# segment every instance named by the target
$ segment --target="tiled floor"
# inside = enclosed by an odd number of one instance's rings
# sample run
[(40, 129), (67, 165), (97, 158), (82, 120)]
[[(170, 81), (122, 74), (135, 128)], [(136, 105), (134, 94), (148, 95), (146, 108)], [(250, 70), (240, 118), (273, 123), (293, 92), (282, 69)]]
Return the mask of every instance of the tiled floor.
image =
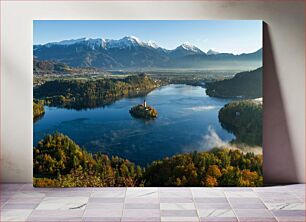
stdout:
[(173, 221), (177, 222), (182, 221), (190, 222), (197, 221), (233, 221), (248, 222), (252, 221), (273, 222), (277, 221), (284, 222), (305, 221), (305, 185), (297, 185), (281, 186), (258, 188), (74, 188), (52, 189), (34, 188), (29, 184), (3, 184), (1, 187), (1, 221), (108, 221), (112, 222), (119, 221)]

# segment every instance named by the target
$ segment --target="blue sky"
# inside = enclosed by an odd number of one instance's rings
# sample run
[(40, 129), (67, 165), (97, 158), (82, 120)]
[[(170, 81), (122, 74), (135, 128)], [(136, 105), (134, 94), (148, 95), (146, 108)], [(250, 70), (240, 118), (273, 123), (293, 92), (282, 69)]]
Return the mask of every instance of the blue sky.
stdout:
[(253, 52), (262, 47), (262, 21), (258, 20), (79, 20), (35, 20), (33, 23), (33, 44), (42, 44), (64, 40), (80, 38), (84, 37), (89, 38), (119, 39), (125, 36), (135, 36), (143, 41), (147, 41), (151, 40), (163, 48), (172, 49), (183, 43), (189, 43), (195, 45), (205, 52), (210, 49), (222, 52), (229, 52), (237, 54), (242, 53)]

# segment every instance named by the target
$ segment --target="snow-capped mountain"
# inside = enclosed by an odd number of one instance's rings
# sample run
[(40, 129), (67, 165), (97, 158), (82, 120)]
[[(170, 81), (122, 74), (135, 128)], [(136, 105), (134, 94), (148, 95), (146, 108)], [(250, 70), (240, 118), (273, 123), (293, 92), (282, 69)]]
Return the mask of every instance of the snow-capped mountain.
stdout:
[(176, 48), (170, 52), (171, 55), (177, 57), (187, 56), (194, 55), (204, 55), (205, 53), (195, 46), (187, 43), (184, 43)]
[(132, 47), (144, 46), (145, 44), (144, 42), (140, 41), (137, 37), (131, 36), (127, 36), (123, 38), (118, 40), (108, 39), (104, 40), (105, 42), (104, 48), (108, 49), (115, 48), (120, 48), (120, 49)]
[(55, 45), (59, 45), (66, 46), (76, 44), (81, 43), (86, 41), (86, 38), (82, 38), (78, 39), (75, 39), (65, 40), (58, 42), (53, 42), (45, 44), (44, 46), (49, 47), (51, 47)]
[(195, 46), (188, 43), (184, 43), (179, 47), (181, 47), (186, 50), (189, 51), (191, 51), (197, 53), (203, 53), (200, 49)]
[(149, 41), (145, 44), (147, 44), (147, 46), (157, 49), (155, 48), (161, 48), (153, 41)]
[(133, 36), (126, 36), (120, 39), (105, 39), (101, 38), (91, 39), (84, 38), (67, 40), (49, 43), (42, 45), (33, 45), (33, 51), (34, 57), (38, 60), (50, 60), (64, 63), (70, 66), (77, 67), (83, 66), (88, 67), (95, 67), (109, 69), (125, 68), (170, 67), (194, 67), (201, 68), (207, 66), (208, 62), (229, 60), (238, 61), (243, 58), (243, 61), (254, 60), (261, 60), (261, 49), (257, 52), (247, 54), (235, 55), (227, 53), (218, 53), (209, 49), (207, 54), (197, 47), (188, 43), (185, 43), (172, 50), (162, 48), (152, 41), (145, 42)]
[(151, 41), (146, 42), (142, 41), (140, 41), (137, 37), (131, 36), (126, 36), (122, 38), (117, 40), (113, 39), (107, 39), (99, 38), (93, 39), (81, 38), (77, 39), (65, 40), (58, 42), (54, 42), (43, 45), (41, 45), (49, 48), (53, 46), (62, 46), (81, 45), (85, 45), (94, 50), (97, 49), (101, 48), (108, 49), (117, 48), (122, 49), (126, 48), (142, 46), (144, 47), (159, 48), (159, 47), (155, 42)]
[(65, 40), (58, 42), (54, 42), (48, 43), (42, 46), (44, 46), (48, 48), (50, 48), (54, 46), (63, 46), (80, 45), (86, 45), (90, 48), (94, 50), (99, 48), (103, 46), (104, 42), (104, 40), (102, 39), (94, 39), (88, 38), (90, 39), (85, 38), (82, 38), (78, 39)]
[(208, 50), (206, 54), (209, 55), (215, 55), (220, 54), (220, 53), (211, 49), (209, 50)]

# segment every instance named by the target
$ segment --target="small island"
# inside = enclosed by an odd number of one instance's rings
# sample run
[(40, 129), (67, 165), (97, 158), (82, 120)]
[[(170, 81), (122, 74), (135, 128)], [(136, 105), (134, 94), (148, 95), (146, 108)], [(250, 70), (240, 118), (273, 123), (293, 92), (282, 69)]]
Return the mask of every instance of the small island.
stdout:
[(144, 102), (144, 103), (133, 107), (129, 110), (130, 114), (135, 117), (140, 118), (148, 119), (152, 119), (156, 118), (158, 114), (156, 110), (152, 107), (148, 105), (147, 104), (145, 99)]

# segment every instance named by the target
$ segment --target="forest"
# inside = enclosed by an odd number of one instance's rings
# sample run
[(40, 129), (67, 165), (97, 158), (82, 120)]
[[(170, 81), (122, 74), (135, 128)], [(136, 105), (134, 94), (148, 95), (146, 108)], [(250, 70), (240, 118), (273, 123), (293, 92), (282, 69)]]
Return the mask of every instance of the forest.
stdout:
[(33, 104), (33, 121), (36, 121), (37, 120), (44, 115), (45, 111), (44, 109), (44, 105), (43, 101), (38, 101), (40, 100), (36, 101), (34, 99)]
[(106, 78), (96, 79), (58, 79), (45, 82), (45, 83), (34, 88), (34, 98), (44, 100), (45, 104), (49, 106), (62, 107), (66, 108), (81, 109), (100, 107), (111, 103), (120, 98), (131, 96), (138, 96), (143, 95), (160, 86), (160, 81), (154, 80), (145, 74), (140, 74), (138, 75), (132, 75), (122, 79), (110, 79)]
[(110, 157), (100, 153), (89, 153), (78, 145), (68, 137), (60, 133), (56, 132), (48, 135), (36, 145), (33, 151), (34, 159), (34, 187), (63, 187), (128, 186), (209, 186), (213, 187), (218, 186), (260, 186), (263, 184), (262, 169), (262, 155), (257, 155), (250, 153), (245, 154), (238, 150), (224, 149), (215, 148), (210, 151), (202, 152), (196, 152), (181, 154), (155, 161), (145, 167), (138, 166), (128, 160), (116, 156)]
[(237, 73), (233, 78), (209, 83), (206, 84), (206, 91), (207, 95), (215, 97), (226, 98), (240, 98), (249, 99), (258, 98), (262, 97), (262, 75), (263, 71), (262, 67), (255, 70)]
[(72, 67), (68, 66), (67, 64), (58, 62), (45, 60), (46, 61), (41, 61), (34, 59), (33, 62), (33, 74), (36, 75), (58, 75), (77, 74), (86, 74), (91, 73), (89, 74), (97, 73), (101, 73), (102, 71), (98, 69), (90, 67), (78, 67), (80, 68)]
[(251, 146), (262, 146), (262, 128), (263, 108), (262, 103), (252, 100), (244, 100), (240, 101), (235, 101), (225, 105), (219, 112), (219, 120), (223, 128), (232, 133), (236, 136), (236, 139), (232, 142), (237, 143), (244, 143)]

